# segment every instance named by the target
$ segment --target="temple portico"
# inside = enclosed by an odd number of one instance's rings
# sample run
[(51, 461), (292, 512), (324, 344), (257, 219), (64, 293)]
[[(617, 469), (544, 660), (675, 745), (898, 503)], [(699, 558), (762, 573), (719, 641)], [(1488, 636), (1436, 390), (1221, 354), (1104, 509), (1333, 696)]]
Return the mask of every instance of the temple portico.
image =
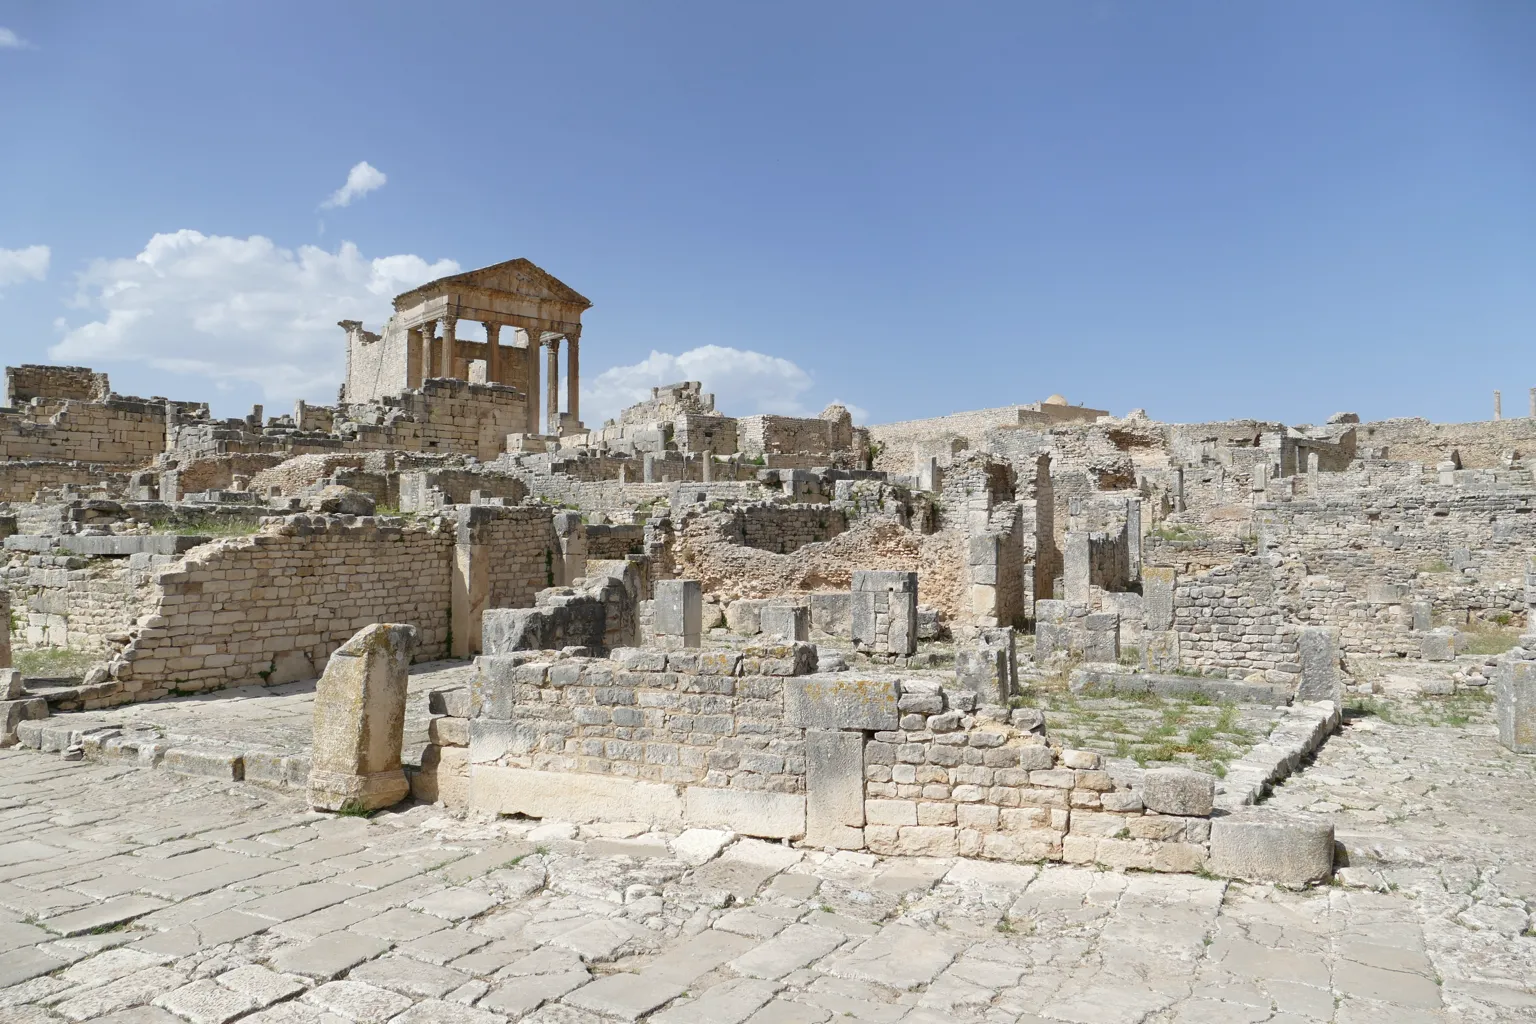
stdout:
[[(580, 316), (592, 303), (526, 259), (517, 260), (442, 278), (395, 297), (395, 311), (381, 335), (367, 332), (357, 320), (340, 323), (348, 333), (348, 374), (344, 402), (371, 401), (421, 387), (424, 380), (450, 378), (515, 388), (527, 398), (527, 433), (553, 435), (579, 429), (579, 372)], [(459, 337), (461, 321), (482, 324), (486, 341), (468, 340)], [(566, 353), (565, 411), (560, 411), (560, 348), (563, 341)], [(545, 387), (541, 390), (539, 348), (545, 349)], [(542, 422), (539, 395), (545, 395)]]

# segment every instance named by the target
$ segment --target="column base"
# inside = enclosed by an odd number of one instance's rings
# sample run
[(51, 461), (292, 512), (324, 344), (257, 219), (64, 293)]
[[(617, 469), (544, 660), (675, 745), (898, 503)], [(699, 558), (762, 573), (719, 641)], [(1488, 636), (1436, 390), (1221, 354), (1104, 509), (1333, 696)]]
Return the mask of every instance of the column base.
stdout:
[(410, 788), (402, 766), (385, 771), (361, 775), (356, 775), (312, 769), (308, 780), (308, 797), (310, 805), (315, 809), (336, 811), (373, 810), (389, 807), (403, 799), (409, 794)]

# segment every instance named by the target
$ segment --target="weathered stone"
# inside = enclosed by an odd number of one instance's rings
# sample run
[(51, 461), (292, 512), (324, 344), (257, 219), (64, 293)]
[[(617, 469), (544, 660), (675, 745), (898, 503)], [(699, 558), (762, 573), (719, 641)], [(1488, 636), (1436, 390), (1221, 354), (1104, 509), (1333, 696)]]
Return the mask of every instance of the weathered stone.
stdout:
[(1331, 822), (1310, 818), (1289, 818), (1269, 813), (1214, 817), (1211, 822), (1210, 868), (1215, 874), (1255, 881), (1268, 881), (1297, 885), (1325, 880), (1331, 876), (1334, 858), (1334, 830)]
[(863, 846), (862, 827), (864, 823), (864, 767), (863, 756), (864, 736), (861, 732), (808, 730), (805, 735), (806, 751), (806, 811), (805, 842), (814, 846), (856, 849)]
[(810, 629), (809, 609), (803, 605), (774, 602), (768, 602), (762, 607), (760, 615), (761, 631), (764, 635), (776, 637), (789, 641), (808, 641)]
[(1300, 679), (1296, 693), (1296, 701), (1302, 702), (1331, 701), (1337, 706), (1342, 704), (1342, 682), (1338, 668), (1338, 636), (1336, 630), (1329, 628), (1308, 627), (1299, 630), (1298, 643), (1301, 666)]
[(369, 809), (391, 806), (410, 792), (401, 763), (408, 672), (418, 635), (414, 626), (395, 624), (368, 625), (333, 654), (316, 688), (309, 798), (314, 807), (334, 811), (348, 808)]
[(1158, 813), (1187, 816), (1209, 816), (1213, 810), (1215, 795), (1215, 778), (1207, 774), (1180, 768), (1167, 767), (1148, 770), (1142, 778), (1142, 798), (1147, 809)]
[(702, 630), (702, 588), (699, 580), (658, 580), (655, 585), (654, 614), (654, 627), (658, 640), (686, 648), (699, 647)]
[(872, 731), (896, 729), (899, 723), (897, 680), (854, 673), (848, 674), (799, 676), (786, 679), (784, 683), (784, 712), (786, 724), (798, 728), (833, 729), (850, 729)]
[(1536, 753), (1536, 661), (1518, 660), (1505, 660), (1495, 672), (1495, 717), (1498, 728), (1499, 742), (1509, 750), (1519, 753)]

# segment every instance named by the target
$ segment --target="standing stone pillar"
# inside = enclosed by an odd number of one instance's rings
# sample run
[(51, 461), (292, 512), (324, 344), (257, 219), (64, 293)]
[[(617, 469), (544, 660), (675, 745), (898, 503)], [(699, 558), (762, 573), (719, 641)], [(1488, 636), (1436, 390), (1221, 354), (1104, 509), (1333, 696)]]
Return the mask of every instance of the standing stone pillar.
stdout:
[(1174, 672), (1179, 666), (1180, 647), (1175, 624), (1175, 595), (1176, 571), (1173, 567), (1147, 566), (1142, 569), (1143, 596), (1142, 667), (1150, 672)]
[(1315, 499), (1319, 494), (1320, 456), (1318, 452), (1313, 451), (1307, 453), (1308, 494)]
[(501, 378), (501, 366), (499, 336), (501, 327), (500, 323), (484, 322), (487, 341), (486, 362), (486, 379), (488, 383), (499, 383)]
[(546, 360), (547, 368), (547, 393), (546, 398), (547, 434), (556, 437), (560, 436), (558, 344), (559, 337), (552, 337), (546, 342), (547, 354)]
[(421, 383), (425, 384), (426, 380), (439, 375), (436, 364), (437, 347), (435, 338), (436, 328), (436, 321), (429, 320), (419, 326), (421, 349)]
[(1494, 673), (1495, 713), (1500, 744), (1513, 752), (1531, 754), (1536, 753), (1536, 661), (1521, 661), (1505, 660)]
[(1298, 639), (1301, 673), (1295, 699), (1300, 702), (1330, 701), (1337, 707), (1342, 705), (1342, 683), (1338, 669), (1338, 637), (1336, 629), (1325, 627), (1302, 627)]
[(539, 352), (542, 332), (526, 327), (527, 345), (525, 350), (527, 393), (527, 421), (526, 432), (531, 435), (541, 435), (540, 416), (540, 381)]
[(414, 626), (402, 624), (373, 624), (362, 629), (332, 655), (315, 691), (311, 763), (308, 790), (310, 804), (317, 809), (334, 810), (352, 809), (369, 810), (391, 806), (410, 792), (401, 763), (408, 672), (418, 635)]
[(1493, 392), (1493, 402), (1494, 406), (1493, 413), (1493, 420), (1499, 420), (1502, 418), (1501, 401), (1501, 393), (1498, 389)]
[(441, 352), (440, 359), (441, 373), (443, 377), (454, 378), (458, 376), (456, 363), (457, 359), (456, 318), (450, 316), (443, 319), (443, 331), (441, 339)]
[(683, 579), (657, 581), (654, 590), (654, 629), (659, 645), (668, 648), (695, 648), (700, 646), (702, 633), (702, 586), (700, 580)]
[(1063, 574), (1065, 598), (1068, 602), (1087, 606), (1091, 600), (1091, 543), (1089, 534), (1085, 532), (1069, 532), (1065, 541)]
[(8, 591), (0, 590), (0, 669), (8, 669), (13, 668), (11, 628), (11, 601)]
[(856, 648), (864, 652), (882, 655), (909, 656), (916, 652), (917, 634), (917, 600), (918, 576), (917, 572), (864, 570), (854, 570), (850, 600), (852, 635)]
[(572, 421), (579, 421), (579, 332), (566, 334), (567, 350), (567, 411)]
[(1140, 497), (1127, 498), (1127, 535), (1129, 568), (1130, 576), (1134, 579), (1140, 577), (1142, 562), (1142, 506)]

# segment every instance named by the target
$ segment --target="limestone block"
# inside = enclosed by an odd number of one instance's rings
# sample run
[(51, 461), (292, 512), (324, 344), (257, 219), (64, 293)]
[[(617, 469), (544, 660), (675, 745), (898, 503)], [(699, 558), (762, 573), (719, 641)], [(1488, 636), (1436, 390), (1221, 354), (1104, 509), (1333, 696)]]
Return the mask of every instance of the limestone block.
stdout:
[(1342, 702), (1342, 681), (1338, 667), (1338, 633), (1336, 629), (1324, 627), (1305, 627), (1300, 630), (1298, 640), (1301, 671), (1295, 699), (1299, 703), (1310, 703), (1318, 701), (1331, 701), (1338, 707)]
[(1084, 621), (1087, 631), (1084, 646), (1083, 660), (1091, 662), (1119, 662), (1119, 614), (1112, 612), (1101, 612), (1087, 615)]
[(1180, 646), (1179, 634), (1174, 629), (1155, 633), (1144, 630), (1141, 639), (1141, 666), (1144, 671), (1156, 673), (1173, 673), (1179, 668)]
[(0, 672), (0, 700), (11, 701), (22, 700), (26, 695), (22, 674), (19, 670), (12, 668), (2, 668)]
[(1436, 662), (1447, 662), (1455, 660), (1457, 633), (1453, 627), (1440, 627), (1421, 634), (1420, 641), (1421, 654), (1425, 661)]
[(905, 656), (915, 653), (917, 638), (917, 598), (918, 576), (916, 572), (854, 570), (850, 600), (851, 637), (859, 648), (877, 654)]
[(813, 593), (808, 596), (812, 628), (827, 635), (851, 639), (852, 635), (850, 594), (846, 593)]
[(679, 640), (684, 647), (699, 647), (702, 633), (702, 586), (699, 580), (660, 580), (655, 583), (654, 612), (654, 629), (657, 636)]
[(1499, 742), (1509, 750), (1519, 753), (1536, 753), (1536, 661), (1506, 661), (1495, 671), (1495, 716), (1499, 733)]
[(761, 611), (769, 602), (764, 599), (748, 599), (744, 598), (733, 601), (727, 606), (725, 614), (727, 627), (733, 632), (744, 635), (755, 635), (761, 631)]
[(1144, 631), (1157, 632), (1171, 630), (1173, 626), (1175, 572), (1174, 568), (1146, 566), (1142, 570), (1144, 625)]
[(1412, 627), (1415, 632), (1429, 632), (1433, 627), (1433, 604), (1428, 601), (1417, 601), (1412, 604)]
[(894, 678), (857, 674), (817, 675), (788, 677), (784, 681), (784, 704), (785, 724), (791, 727), (812, 729), (895, 730), (899, 725), (898, 684)]
[(1006, 705), (1017, 688), (1017, 660), (1014, 630), (1010, 627), (982, 630), (973, 644), (956, 652), (957, 686), (976, 694), (978, 702), (982, 704)]
[(401, 763), (408, 672), (419, 634), (413, 626), (402, 624), (373, 624), (361, 630), (333, 653), (316, 687), (309, 800), (318, 809), (339, 810), (347, 806), (368, 809), (391, 806), (410, 791)]
[(725, 828), (743, 835), (766, 838), (800, 838), (806, 833), (806, 799), (805, 795), (734, 789), (721, 789), (691, 786), (686, 788), (684, 819), (687, 826)]
[(1210, 816), (1214, 805), (1215, 778), (1207, 774), (1180, 768), (1166, 767), (1145, 771), (1142, 784), (1142, 798), (1148, 810), (1160, 813), (1188, 816)]
[(469, 766), (469, 809), (494, 814), (516, 814), (581, 823), (607, 821), (646, 822), (658, 828), (676, 829), (683, 824), (683, 805), (674, 786), (630, 779), (568, 772), (546, 771), (499, 765), (473, 764)]
[(860, 732), (809, 730), (805, 733), (806, 753), (806, 843), (815, 846), (855, 849), (863, 846), (864, 804), (863, 736)]
[(1250, 815), (1229, 815), (1212, 819), (1209, 868), (1212, 872), (1222, 876), (1297, 885), (1326, 880), (1332, 874), (1335, 844), (1333, 824), (1323, 820), (1285, 817), (1271, 813), (1257, 813)]
[(810, 629), (809, 609), (805, 606), (778, 602), (770, 602), (761, 609), (761, 631), (764, 635), (790, 641), (808, 641)]
[(0, 669), (9, 669), (13, 666), (11, 644), (11, 605), (9, 591), (0, 590)]
[(23, 722), (44, 720), (48, 715), (48, 709), (45, 699), (41, 697), (30, 698), (0, 701), (0, 747), (12, 745), (18, 741), (18, 730)]

